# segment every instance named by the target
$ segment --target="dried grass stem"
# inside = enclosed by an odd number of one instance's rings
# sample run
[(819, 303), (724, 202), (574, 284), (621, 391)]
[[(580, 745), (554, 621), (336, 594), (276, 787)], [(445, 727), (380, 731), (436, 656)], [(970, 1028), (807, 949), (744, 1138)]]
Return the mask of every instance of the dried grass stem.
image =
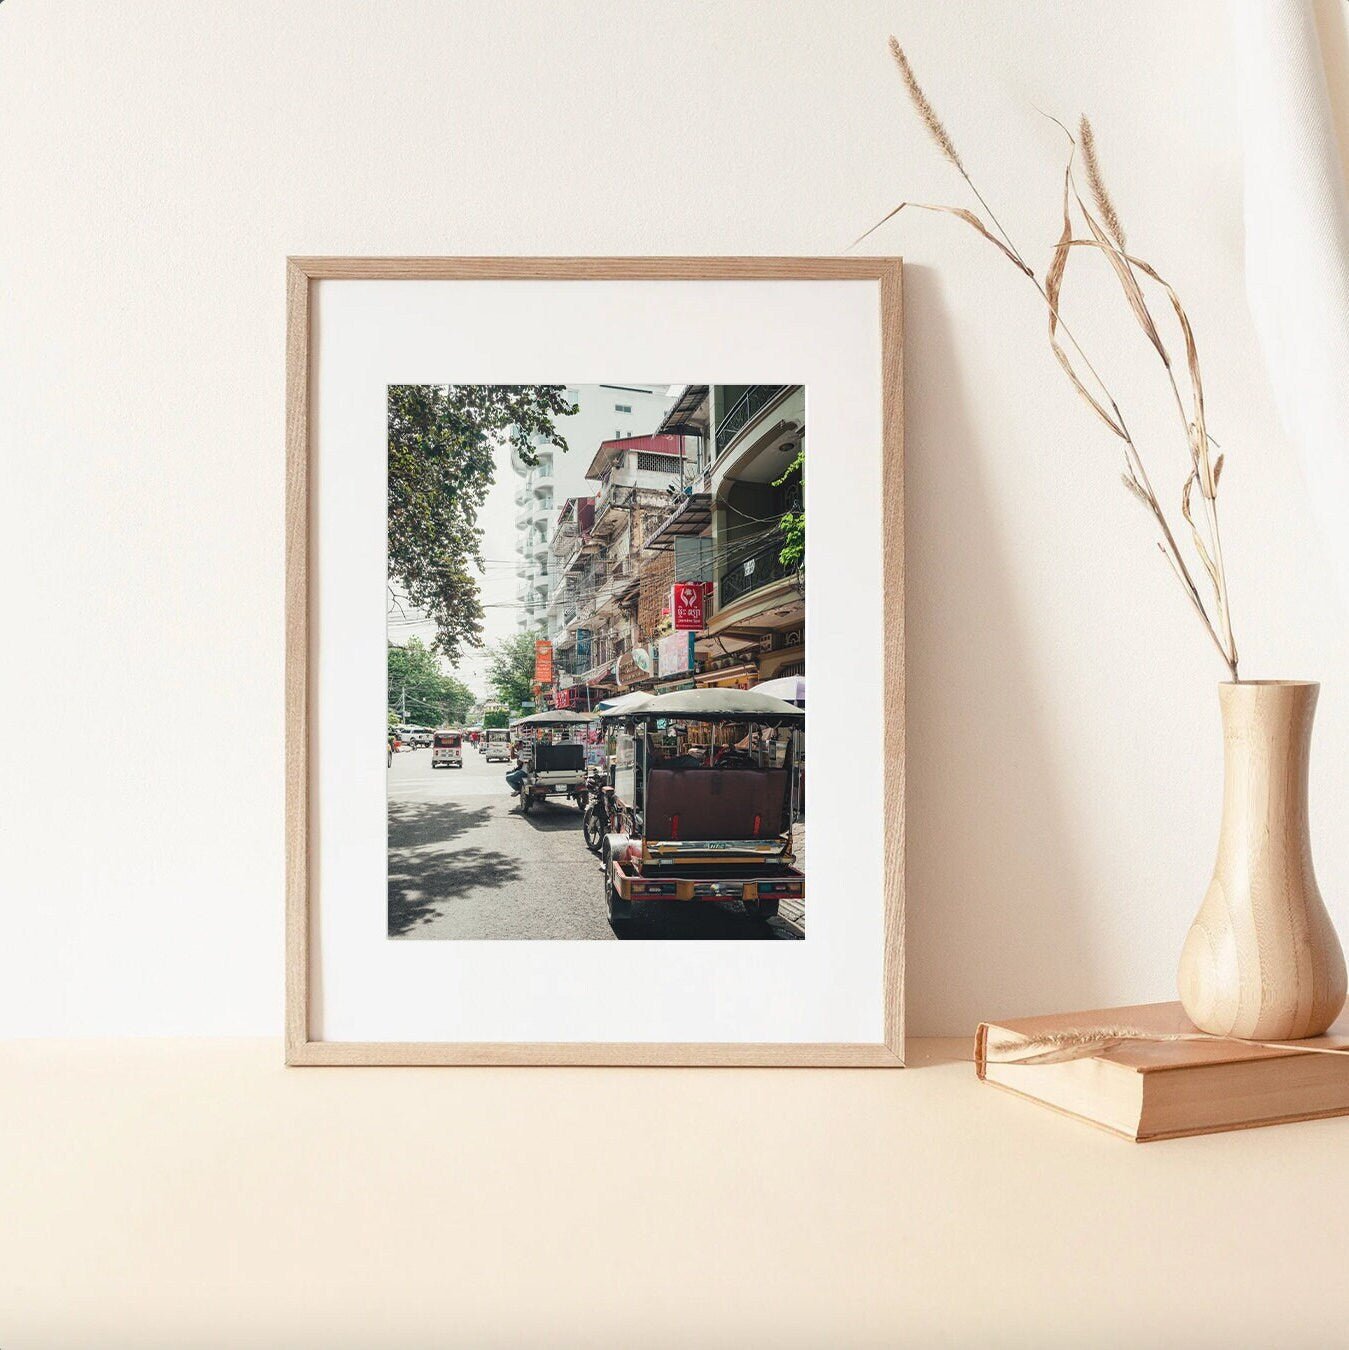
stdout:
[[(919, 118), (945, 158), (956, 168), (985, 214), (988, 226), (973, 212), (958, 207), (923, 205), (921, 209), (947, 212), (960, 218), (995, 245), (1030, 280), (1049, 309), (1049, 338), (1054, 354), (1078, 393), (1124, 445), (1126, 488), (1149, 509), (1161, 537), (1158, 544), (1234, 680), (1240, 678), (1218, 522), (1216, 495), (1221, 463), (1211, 461), (1198, 357), (1190, 324), (1176, 292), (1150, 265), (1127, 253), (1125, 232), (1102, 172), (1094, 131), (1086, 116), (1079, 121), (1079, 136), (1086, 179), (1095, 215), (1075, 187), (1073, 162), (1078, 143), (1058, 119), (1071, 148), (1064, 180), (1063, 229), (1043, 282), (1031, 268), (969, 175), (945, 126), (919, 84), (901, 44), (892, 36), (889, 47)], [(1133, 315), (1163, 364), (1188, 443), (1192, 469), (1182, 492), (1181, 513), (1190, 528), (1193, 548), (1213, 586), (1212, 610), (1204, 600), (1152, 482), (1120, 406), (1061, 313), (1061, 291), (1071, 249), (1083, 247), (1098, 249), (1110, 264)], [(1184, 340), (1190, 379), (1190, 405), (1183, 398), (1167, 351), (1139, 280), (1141, 274), (1165, 290)], [(1190, 507), (1191, 486), (1198, 486), (1203, 505), (1204, 530), (1195, 522)], [(1074, 238), (1073, 203), (1092, 238)], [(905, 202), (854, 241), (854, 246), (905, 207), (921, 205)], [(1062, 348), (1058, 333), (1071, 345), (1075, 360)], [(1088, 390), (1077, 367), (1089, 378), (1097, 393)]]

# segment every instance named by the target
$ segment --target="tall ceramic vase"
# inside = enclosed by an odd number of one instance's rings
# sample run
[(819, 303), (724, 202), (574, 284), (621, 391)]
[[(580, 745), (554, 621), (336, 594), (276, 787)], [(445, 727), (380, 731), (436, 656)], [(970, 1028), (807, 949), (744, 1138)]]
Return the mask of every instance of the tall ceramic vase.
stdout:
[(1179, 967), (1179, 993), (1186, 1012), (1197, 1027), (1209, 1033), (1261, 1040), (1285, 1040), (1319, 1035), (1335, 1020), (1346, 1000), (1346, 973), (1343, 953), (1319, 892), (1311, 858), (1308, 809), (1308, 774), (1311, 731), (1319, 687), (1315, 682), (1229, 682), (1219, 686), (1224, 734), (1224, 797), (1218, 855), (1213, 878), (1184, 946)]

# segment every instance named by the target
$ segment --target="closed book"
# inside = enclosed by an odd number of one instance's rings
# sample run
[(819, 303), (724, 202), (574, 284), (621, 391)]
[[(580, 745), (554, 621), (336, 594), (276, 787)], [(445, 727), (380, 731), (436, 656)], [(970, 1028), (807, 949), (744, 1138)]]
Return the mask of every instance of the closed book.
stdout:
[(1038, 1037), (1125, 1027), (1159, 1037), (1196, 1033), (1178, 1002), (1092, 1010), (979, 1025), (974, 1058), (979, 1079), (1128, 1139), (1141, 1142), (1349, 1114), (1349, 1054), (1317, 1053), (1315, 1047), (1349, 1049), (1349, 1021), (1340, 1020), (1326, 1035), (1276, 1048), (1212, 1038), (1184, 1041), (1131, 1039), (1083, 1057), (1048, 1063), (1000, 1063), (1000, 1058), (1017, 1052), (1002, 1045)]

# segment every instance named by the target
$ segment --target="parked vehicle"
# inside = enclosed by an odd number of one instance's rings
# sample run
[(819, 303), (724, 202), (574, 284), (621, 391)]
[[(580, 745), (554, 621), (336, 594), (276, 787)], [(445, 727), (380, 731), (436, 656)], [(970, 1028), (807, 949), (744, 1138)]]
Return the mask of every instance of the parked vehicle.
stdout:
[(432, 768), (463, 768), (462, 732), (437, 729), (432, 738)]
[(432, 746), (434, 733), (431, 728), (416, 726), (410, 729), (409, 742), (412, 748), (426, 748)]
[(511, 734), (508, 728), (492, 728), (485, 731), (483, 742), (486, 762), (509, 761)]
[(794, 866), (792, 824), (794, 813), (793, 731), (803, 726), (805, 712), (778, 698), (736, 690), (704, 689), (653, 696), (626, 709), (616, 740), (609, 832), (601, 844), (606, 908), (615, 929), (628, 924), (640, 902), (652, 900), (714, 903), (734, 899), (759, 918), (773, 917), (783, 898), (805, 899), (805, 875)]
[(590, 851), (600, 855), (605, 835), (611, 832), (614, 815), (613, 775), (613, 750), (617, 731), (627, 712), (645, 701), (651, 696), (643, 692), (635, 692), (609, 701), (598, 712), (597, 719), (605, 735), (601, 745), (587, 748), (587, 774), (582, 823), (583, 840)]
[(586, 796), (586, 733), (596, 720), (594, 715), (563, 710), (546, 710), (511, 722), (510, 730), (517, 740), (517, 757), (523, 773), (519, 786), (522, 813), (527, 813), (535, 804), (552, 796), (564, 796), (582, 806)]
[(591, 766), (587, 771), (583, 799), (582, 832), (584, 842), (591, 853), (600, 854), (605, 836), (610, 832), (614, 814), (613, 801), (613, 788), (607, 770)]

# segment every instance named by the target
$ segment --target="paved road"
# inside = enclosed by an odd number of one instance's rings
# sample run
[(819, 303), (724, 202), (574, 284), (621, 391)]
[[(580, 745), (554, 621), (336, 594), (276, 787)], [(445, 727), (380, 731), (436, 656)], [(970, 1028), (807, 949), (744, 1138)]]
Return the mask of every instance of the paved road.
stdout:
[[(477, 750), (466, 748), (464, 768), (432, 770), (429, 749), (396, 753), (388, 774), (389, 881), (388, 914), (390, 937), (441, 939), (615, 939), (605, 913), (601, 866), (582, 841), (579, 810), (563, 799), (522, 815), (504, 780), (507, 764), (487, 764)], [(643, 918), (632, 926), (633, 938), (796, 938), (801, 934), (788, 923), (752, 920), (738, 906), (670, 905), (643, 907)]]

